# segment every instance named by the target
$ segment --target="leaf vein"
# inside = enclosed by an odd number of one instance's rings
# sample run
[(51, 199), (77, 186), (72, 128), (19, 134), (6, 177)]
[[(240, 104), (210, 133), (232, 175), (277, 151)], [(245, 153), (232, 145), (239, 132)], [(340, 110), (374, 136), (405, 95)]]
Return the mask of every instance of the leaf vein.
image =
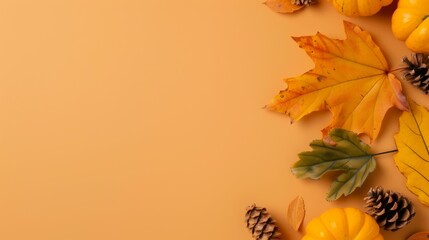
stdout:
[(422, 177), (428, 182), (429, 182), (429, 179), (425, 176), (419, 171), (417, 169), (410, 165), (405, 162), (402, 162), (403, 164), (412, 169)]
[(414, 112), (412, 108), (410, 108), (411, 113), (415, 122), (417, 126), (417, 128), (420, 134), (418, 135), (420, 135), (422, 140), (427, 153), (429, 156), (429, 151), (428, 147), (426, 143), (426, 141), (421, 130), (420, 125), (417, 120)]
[(414, 150), (411, 146), (404, 142), (404, 145), (409, 149), (417, 156), (422, 160), (426, 162), (429, 162), (429, 160), (426, 159)]
[(429, 196), (429, 194), (427, 192), (420, 188), (416, 186), (413, 187), (419, 190), (419, 191), (424, 193), (428, 198)]

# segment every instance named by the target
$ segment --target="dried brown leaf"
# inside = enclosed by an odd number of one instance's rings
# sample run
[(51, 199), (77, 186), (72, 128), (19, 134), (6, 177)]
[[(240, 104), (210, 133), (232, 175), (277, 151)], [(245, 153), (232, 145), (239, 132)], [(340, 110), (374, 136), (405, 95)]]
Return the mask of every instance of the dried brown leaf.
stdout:
[(290, 202), (288, 209), (287, 215), (287, 219), (292, 228), (296, 231), (298, 231), (303, 221), (305, 214), (305, 207), (303, 198), (301, 196), (297, 196), (295, 199)]
[(291, 0), (267, 0), (267, 1), (263, 3), (266, 5), (274, 11), (280, 13), (292, 13), (304, 7), (304, 5), (299, 6), (294, 4), (292, 4)]

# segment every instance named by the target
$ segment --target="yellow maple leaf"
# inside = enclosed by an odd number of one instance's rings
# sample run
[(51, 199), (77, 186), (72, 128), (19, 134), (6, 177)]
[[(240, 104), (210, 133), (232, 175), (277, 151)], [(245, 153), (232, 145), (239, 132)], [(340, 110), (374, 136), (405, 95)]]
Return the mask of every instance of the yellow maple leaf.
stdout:
[(284, 79), (288, 86), (286, 90), (279, 92), (266, 107), (271, 110), (287, 114), (291, 117), (292, 121), (296, 121), (308, 114), (315, 111), (328, 110), (332, 113), (332, 122), (321, 131), (325, 137), (332, 128), (343, 128), (361, 134), (365, 134), (372, 140), (376, 138), (380, 130), (382, 121), (387, 111), (394, 106), (402, 110), (408, 110), (407, 102), (402, 92), (401, 83), (393, 74), (389, 73), (389, 66), (379, 47), (373, 41), (369, 33), (351, 23), (344, 21), (346, 40), (331, 39), (318, 32), (315, 36), (292, 37), (302, 47), (315, 63), (315, 68), (297, 77)]
[(423, 107), (411, 101), (410, 104), (410, 111), (406, 112), (403, 112), (399, 120), (400, 124), (400, 130), (395, 136), (395, 142), (399, 152), (394, 155), (395, 162), (398, 168), (407, 178), (407, 187), (418, 196), (420, 201), (424, 204), (429, 206), (429, 123), (429, 112)]

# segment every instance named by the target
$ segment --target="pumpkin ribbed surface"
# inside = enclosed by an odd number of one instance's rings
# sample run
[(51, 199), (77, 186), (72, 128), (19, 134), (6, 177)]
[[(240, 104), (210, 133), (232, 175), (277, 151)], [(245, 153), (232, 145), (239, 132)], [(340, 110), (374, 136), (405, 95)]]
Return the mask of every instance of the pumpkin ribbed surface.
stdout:
[(392, 31), (395, 37), (400, 40), (405, 41), (407, 47), (411, 50), (417, 53), (424, 53), (429, 54), (429, 5), (427, 0), (400, 0), (396, 9), (392, 16)]
[(379, 232), (379, 226), (372, 217), (360, 210), (353, 208), (334, 208), (325, 212), (318, 217), (311, 220), (306, 227), (306, 234), (301, 240), (383, 240), (382, 236)]
[(391, 4), (393, 0), (333, 0), (332, 2), (337, 11), (347, 16), (351, 17), (366, 16), (370, 16), (375, 14), (380, 11), (381, 8), (383, 7)]

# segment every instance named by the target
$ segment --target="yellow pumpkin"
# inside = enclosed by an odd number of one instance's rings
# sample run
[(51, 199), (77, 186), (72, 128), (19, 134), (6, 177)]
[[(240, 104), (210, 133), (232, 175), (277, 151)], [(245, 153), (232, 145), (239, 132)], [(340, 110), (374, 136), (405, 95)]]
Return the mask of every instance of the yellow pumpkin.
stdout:
[(391, 4), (393, 0), (332, 0), (332, 2), (337, 11), (347, 16), (351, 17), (366, 16), (370, 16), (376, 14), (383, 7)]
[(425, 232), (419, 232), (414, 234), (408, 238), (406, 239), (409, 240), (428, 240), (429, 238), (429, 232), (427, 231)]
[(397, 8), (392, 16), (392, 30), (395, 37), (400, 40), (405, 41), (407, 47), (411, 50), (418, 53), (424, 53), (429, 54), (429, 4), (428, 0), (399, 0)]
[(334, 208), (325, 212), (321, 215), (311, 220), (306, 227), (306, 234), (301, 240), (383, 240), (382, 236), (379, 232), (379, 226), (373, 218), (360, 210), (353, 208)]

